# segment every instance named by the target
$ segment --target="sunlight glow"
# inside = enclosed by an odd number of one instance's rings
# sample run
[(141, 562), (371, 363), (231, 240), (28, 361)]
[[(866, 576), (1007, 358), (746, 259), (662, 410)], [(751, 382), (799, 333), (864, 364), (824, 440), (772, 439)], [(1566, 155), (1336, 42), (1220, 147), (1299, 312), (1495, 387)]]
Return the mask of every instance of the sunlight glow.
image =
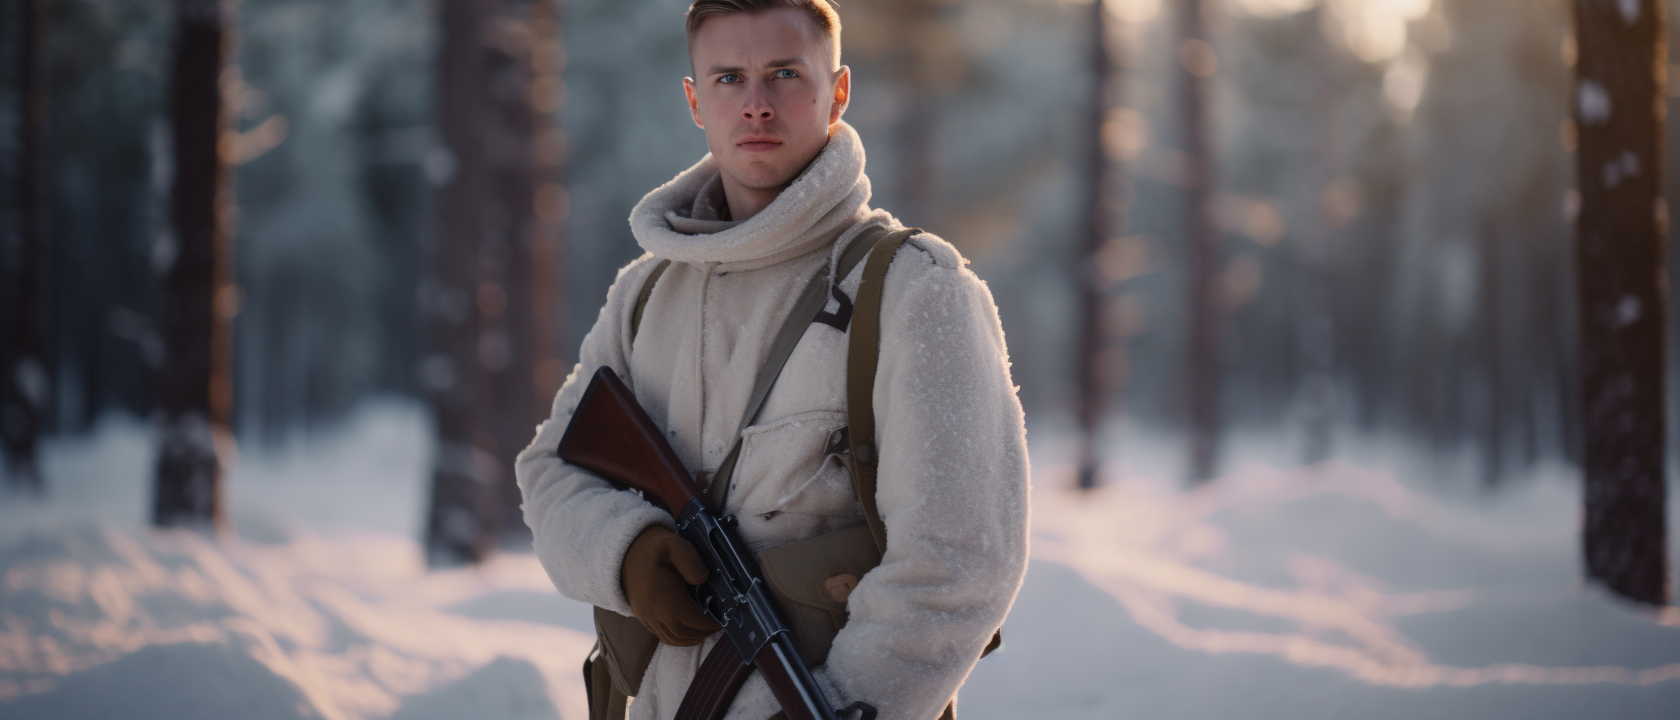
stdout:
[(1316, 4), (1317, 0), (1233, 0), (1233, 5), (1239, 10), (1248, 14), (1264, 18), (1269, 18), (1289, 15), (1307, 10)]
[(1257, 17), (1272, 18), (1303, 12), (1323, 3), (1327, 11), (1323, 17), (1325, 33), (1365, 61), (1373, 63), (1385, 62), (1398, 56), (1407, 44), (1409, 22), (1426, 17), (1434, 0), (1232, 0), (1237, 11)]
[(1409, 48), (1390, 64), (1383, 77), (1382, 91), (1386, 106), (1395, 117), (1403, 122), (1411, 117), (1420, 103), (1427, 79), (1428, 65), (1423, 53), (1413, 48)]
[(1327, 32), (1363, 60), (1373, 63), (1386, 62), (1398, 56), (1406, 47), (1409, 22), (1425, 17), (1431, 8), (1432, 0), (1330, 0), (1325, 18)]
[(1099, 0), (1105, 3), (1106, 9), (1111, 16), (1120, 21), (1131, 23), (1143, 23), (1153, 20), (1160, 14), (1162, 7), (1162, 0)]

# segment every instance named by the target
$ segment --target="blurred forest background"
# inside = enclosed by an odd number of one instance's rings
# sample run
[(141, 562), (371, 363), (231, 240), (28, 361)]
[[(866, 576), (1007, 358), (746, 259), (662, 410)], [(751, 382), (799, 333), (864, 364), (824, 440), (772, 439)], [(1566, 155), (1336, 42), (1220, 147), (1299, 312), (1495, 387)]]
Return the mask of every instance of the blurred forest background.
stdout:
[[(1097, 349), (1111, 457), (1154, 437), (1177, 438), (1185, 417), (1188, 153), (1178, 99), (1181, 66), (1207, 81), (1223, 443), (1249, 436), (1253, 452), (1291, 463), (1344, 454), (1376, 437), (1464, 464), (1456, 476), (1495, 486), (1540, 463), (1576, 458), (1571, 214), (1575, 212), (1569, 4), (1563, 0), (1223, 0), (1205, 3), (1206, 54), (1184, 53), (1166, 0), (1106, 0), (1109, 88), (1095, 107), (1091, 4), (1070, 0), (847, 0), (839, 7), (856, 90), (847, 116), (867, 146), (875, 204), (956, 244), (995, 293), (1033, 431), (1072, 429), (1080, 386), (1081, 276), (1100, 277), (1098, 329), (1116, 341)], [(326, 432), (368, 397), (421, 395), (427, 309), (438, 302), (426, 268), (438, 231), (437, 191), (456, 163), (439, 138), (439, 3), (410, 0), (242, 0), (231, 108), (238, 116), (234, 426), (241, 445), (260, 448), (302, 433)], [(167, 0), (55, 0), (46, 4), (44, 206), (48, 276), (49, 433), (78, 434), (107, 412), (150, 413), (161, 342), (153, 324), (157, 274), (167, 252), (170, 169), (167, 90), (173, 7)], [(551, 175), (565, 190), (549, 197), (563, 270), (550, 333), (568, 367), (618, 267), (640, 254), (624, 221), (634, 202), (705, 152), (682, 104), (684, 0), (568, 0), (555, 4), (563, 103), (553, 117), (563, 152)], [(0, 229), (16, 234), (19, 214), (19, 2), (0, 14)], [(1104, 157), (1104, 235), (1087, 261), (1090, 158)]]
[[(964, 717), (1657, 717), (1680, 707), (1680, 609), (1671, 604), (1680, 507), (1662, 496), (1679, 441), (1661, 409), (1674, 406), (1680, 352), (1655, 361), (1680, 319), (1652, 261), (1680, 195), (1675, 114), (1677, 60), (1649, 61), (1680, 25), (1680, 0), (841, 0), (845, 60), (855, 75), (848, 119), (864, 139), (876, 205), (955, 243), (995, 294), (1027, 418), (1033, 475), (1031, 561), (1005, 631), (1009, 646), (978, 666), (962, 691)], [(548, 405), (620, 266), (641, 254), (625, 222), (634, 203), (705, 153), (683, 103), (685, 0), (15, 0), (0, 11), (0, 450), (0, 717), (241, 717), (256, 708), (296, 718), (583, 717), (586, 694), (577, 670), (595, 639), (592, 609), (557, 595), (521, 521), (510, 461)], [(31, 493), (24, 451), (39, 421), (41, 484)], [(153, 532), (148, 525), (212, 526), (227, 533)]]

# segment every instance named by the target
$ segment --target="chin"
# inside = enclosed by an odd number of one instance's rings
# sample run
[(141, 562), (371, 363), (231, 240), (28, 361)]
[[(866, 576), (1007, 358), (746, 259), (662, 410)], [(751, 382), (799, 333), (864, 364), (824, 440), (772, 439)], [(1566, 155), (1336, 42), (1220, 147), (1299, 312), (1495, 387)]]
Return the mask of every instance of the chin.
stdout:
[(729, 169), (730, 173), (741, 186), (756, 190), (765, 190), (778, 188), (788, 184), (797, 176), (799, 168), (784, 167), (780, 164), (773, 164), (757, 161)]

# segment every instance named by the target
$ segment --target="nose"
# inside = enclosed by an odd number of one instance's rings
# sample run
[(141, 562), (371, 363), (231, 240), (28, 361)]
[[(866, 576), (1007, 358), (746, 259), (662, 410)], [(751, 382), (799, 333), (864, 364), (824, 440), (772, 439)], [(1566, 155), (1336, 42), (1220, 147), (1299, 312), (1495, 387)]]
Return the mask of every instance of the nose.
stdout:
[(775, 113), (768, 100), (763, 83), (755, 83), (755, 86), (749, 94), (742, 109), (743, 116), (747, 121), (764, 122), (773, 119)]

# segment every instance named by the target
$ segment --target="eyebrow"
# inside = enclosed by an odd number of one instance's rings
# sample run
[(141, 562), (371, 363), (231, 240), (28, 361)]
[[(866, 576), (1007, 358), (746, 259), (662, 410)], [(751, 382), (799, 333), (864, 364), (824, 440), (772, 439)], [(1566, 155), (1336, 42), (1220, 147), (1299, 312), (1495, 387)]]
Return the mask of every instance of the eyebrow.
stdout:
[[(804, 58), (793, 57), (774, 60), (765, 64), (770, 68), (780, 68), (805, 64)], [(744, 68), (733, 66), (714, 66), (709, 70), (708, 75), (714, 75), (745, 72)]]

